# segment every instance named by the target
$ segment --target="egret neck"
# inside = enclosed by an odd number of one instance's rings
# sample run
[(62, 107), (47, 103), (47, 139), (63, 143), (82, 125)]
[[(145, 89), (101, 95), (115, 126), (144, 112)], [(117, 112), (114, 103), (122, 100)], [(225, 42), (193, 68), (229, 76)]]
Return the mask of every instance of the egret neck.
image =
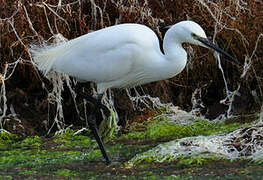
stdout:
[(164, 57), (166, 62), (166, 69), (167, 77), (169, 78), (173, 77), (178, 74), (185, 68), (187, 61), (187, 54), (185, 50), (182, 46), (183, 41), (180, 41), (180, 38), (175, 38), (179, 36), (174, 36), (174, 32), (170, 31), (172, 30), (170, 28), (165, 35), (163, 43), (164, 55), (165, 53)]

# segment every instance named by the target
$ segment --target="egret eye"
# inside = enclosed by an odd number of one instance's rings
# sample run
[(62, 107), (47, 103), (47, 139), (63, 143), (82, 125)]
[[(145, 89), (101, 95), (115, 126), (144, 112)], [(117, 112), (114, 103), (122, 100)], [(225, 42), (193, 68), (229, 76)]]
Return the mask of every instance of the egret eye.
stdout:
[(199, 38), (198, 37), (195, 33), (191, 33), (191, 36), (195, 39)]

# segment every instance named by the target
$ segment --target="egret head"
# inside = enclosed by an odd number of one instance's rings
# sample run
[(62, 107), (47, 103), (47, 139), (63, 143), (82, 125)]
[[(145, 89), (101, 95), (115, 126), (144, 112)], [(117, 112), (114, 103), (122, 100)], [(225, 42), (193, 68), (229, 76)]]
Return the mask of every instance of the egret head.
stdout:
[(222, 54), (228, 58), (230, 60), (236, 62), (234, 63), (238, 63), (239, 62), (230, 55), (220, 48), (215, 44), (208, 40), (208, 39), (204, 31), (200, 25), (192, 21), (183, 21), (174, 25), (171, 29), (176, 32), (176, 39), (180, 41), (181, 43), (185, 42), (211, 49), (212, 49)]

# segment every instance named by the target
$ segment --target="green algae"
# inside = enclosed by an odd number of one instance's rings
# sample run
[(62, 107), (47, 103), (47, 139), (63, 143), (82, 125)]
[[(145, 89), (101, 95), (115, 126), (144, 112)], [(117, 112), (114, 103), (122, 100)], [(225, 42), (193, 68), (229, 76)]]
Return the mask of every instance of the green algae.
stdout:
[[(59, 179), (63, 178), (78, 179), (78, 178), (82, 179), (88, 177), (102, 177), (102, 174), (94, 173), (94, 169), (86, 171), (81, 168), (91, 168), (95, 165), (91, 163), (97, 163), (101, 166), (105, 166), (101, 153), (95, 141), (89, 137), (79, 134), (75, 135), (75, 131), (68, 130), (49, 139), (35, 136), (24, 138), (9, 134), (4, 134), (4, 136), (8, 141), (0, 152), (0, 178), (8, 179), (9, 175), (26, 179), (26, 178), (39, 179), (34, 177), (44, 176), (49, 179)], [(118, 166), (121, 167), (121, 161), (126, 161), (137, 153), (141, 153), (153, 146), (145, 145), (129, 145), (121, 143), (112, 143), (109, 145), (106, 144), (106, 149), (114, 161), (120, 161)], [(73, 170), (76, 168), (70, 168), (76, 166), (78, 170)]]
[[(82, 149), (77, 148), (65, 149), (60, 146), (54, 146), (54, 148), (47, 148), (49, 143), (66, 143), (64, 142), (70, 143), (70, 139), (73, 141), (81, 141), (88, 137), (81, 135), (74, 136), (72, 131), (67, 136), (63, 135), (48, 141), (46, 139), (31, 137), (30, 140), (22, 140), (19, 142), (27, 142), (32, 145), (31, 149), (27, 144), (27, 148), (22, 148), (5, 151), (1, 151), (0, 157), (0, 165), (1, 169), (0, 174), (1, 179), (62, 179), (144, 179), (191, 179), (197, 177), (204, 178), (204, 176), (198, 174), (200, 167), (205, 167), (220, 161), (226, 163), (231, 164), (232, 162), (221, 159), (215, 159), (215, 157), (207, 157), (204, 155), (190, 157), (186, 156), (182, 156), (178, 157), (176, 163), (170, 165), (159, 163), (161, 164), (146, 164), (143, 166), (138, 166), (139, 170), (132, 168), (125, 168), (124, 163), (132, 157), (136, 155), (144, 152), (150, 149), (153, 145), (146, 144), (142, 145), (130, 144), (127, 142), (111, 142), (110, 146), (107, 143), (107, 150), (113, 161), (112, 166), (106, 166), (99, 150), (97, 147), (94, 149), (86, 148), (87, 144), (86, 143)], [(246, 177), (244, 173), (249, 174), (253, 172), (242, 169), (243, 176), (230, 172), (228, 177), (236, 177), (234, 176)], [(216, 175), (206, 172), (206, 176), (212, 179)], [(34, 139), (42, 145), (36, 146), (32, 142)], [(78, 147), (82, 147), (80, 143)]]
[[(143, 125), (144, 131), (133, 131), (121, 136), (121, 138), (128, 139), (135, 139), (139, 140), (144, 139), (147, 143), (147, 140), (158, 141), (166, 141), (175, 140), (186, 137), (195, 137), (210, 136), (219, 135), (231, 132), (240, 128), (248, 127), (252, 123), (243, 123), (245, 124), (237, 123), (228, 123), (224, 122), (214, 123), (216, 122), (201, 119), (197, 120), (193, 120), (187, 124), (180, 124), (171, 122), (161, 118), (153, 118), (153, 119), (144, 124)], [(155, 148), (145, 152), (137, 155), (126, 163), (127, 167), (137, 166), (138, 167), (143, 167), (153, 163), (173, 162), (177, 162), (178, 166), (201, 165), (207, 163), (211, 161), (222, 160), (222, 155), (218, 154), (212, 152), (205, 155), (201, 154), (196, 154), (193, 152), (188, 155), (175, 155), (164, 153), (166, 152), (160, 153), (158, 152), (163, 150)], [(136, 124), (132, 126), (131, 125), (131, 129), (135, 129)], [(174, 151), (176, 152), (180, 150), (175, 147)], [(257, 159), (258, 164), (261, 164), (260, 158), (258, 161)], [(141, 127), (136, 129), (142, 129)]]
[(21, 137), (17, 136), (6, 131), (0, 131), (0, 149), (2, 148), (6, 148), (4, 147), (12, 145), (21, 140)]
[(116, 115), (114, 111), (114, 110), (109, 108), (110, 114), (111, 115), (107, 118), (106, 118), (100, 123), (99, 128), (99, 132), (104, 142), (107, 142), (111, 140), (109, 139), (115, 138), (117, 133), (118, 125), (117, 127)]
[[(186, 125), (178, 124), (167, 121), (162, 118), (154, 118), (146, 122), (132, 125), (128, 134), (113, 138), (105, 144), (108, 153), (113, 162), (111, 166), (105, 166), (103, 158), (95, 140), (89, 131), (83, 131), (80, 135), (75, 131), (68, 129), (62, 133), (58, 134), (51, 138), (42, 138), (37, 136), (27, 137), (26, 138), (13, 135), (6, 132), (0, 134), (0, 179), (88, 179), (157, 179), (187, 179), (200, 178), (215, 179), (216, 175), (209, 172), (202, 173), (204, 167), (210, 168), (211, 164), (226, 164), (231, 166), (234, 162), (212, 154), (198, 154), (187, 156), (180, 155), (175, 158), (171, 156), (171, 164), (160, 163), (156, 163), (156, 157), (152, 156), (147, 157), (135, 167), (129, 167), (126, 162), (136, 156), (147, 153), (151, 148), (160, 143), (159, 140), (164, 141), (172, 140), (184, 137), (192, 136), (220, 134), (230, 132), (238, 128), (248, 126), (248, 124), (230, 123), (232, 124), (210, 122), (205, 120), (195, 120)], [(221, 174), (218, 177), (244, 177), (249, 176), (255, 171), (244, 168), (240, 168), (240, 172), (232, 172)], [(241, 162), (242, 166), (249, 166), (253, 167), (262, 163), (260, 160), (254, 162), (250, 161), (243, 161), (239, 159), (237, 162)], [(258, 169), (258, 176), (262, 174)], [(224, 167), (220, 167), (225, 171)]]
[[(82, 161), (86, 158), (86, 153), (81, 151), (92, 152), (90, 146), (96, 142), (92, 143), (91, 139), (85, 136), (81, 135), (73, 135), (73, 131), (68, 131), (62, 135), (56, 136), (48, 141), (44, 138), (41, 138), (37, 136), (28, 137), (23, 139), (20, 137), (7, 133), (2, 133), (0, 137), (1, 137), (0, 165), (0, 169), (4, 174), (0, 173), (0, 175), (4, 175), (8, 171), (11, 169), (16, 172), (17, 171), (21, 174), (32, 174), (33, 172), (37, 172), (41, 170), (50, 171), (52, 168), (49, 167), (71, 164), (77, 161)], [(19, 171), (21, 168), (26, 170)], [(79, 151), (75, 149), (79, 148)], [(64, 149), (67, 147), (69, 149)]]
[(4, 176), (0, 176), (0, 180), (12, 180), (14, 178), (12, 176), (6, 175), (2, 175)]
[(75, 151), (70, 151), (64, 152), (62, 151), (50, 152), (46, 150), (40, 149), (30, 149), (26, 150), (20, 149), (14, 149), (16, 150), (12, 150), (1, 152), (0, 155), (0, 169), (16, 168), (35, 167), (39, 168), (42, 167), (51, 166), (59, 164), (70, 164), (71, 162), (84, 159), (81, 152)]
[(79, 173), (72, 171), (68, 169), (60, 169), (56, 171), (55, 174), (61, 176), (68, 177), (72, 177), (80, 175), (79, 174)]
[(22, 140), (23, 141), (19, 144), (22, 146), (24, 146), (37, 147), (41, 146), (42, 142), (40, 137), (38, 136), (31, 136), (33, 137), (28, 137)]
[(67, 130), (60, 134), (55, 135), (54, 140), (54, 142), (60, 143), (59, 147), (62, 148), (94, 148), (96, 145), (96, 141), (90, 138), (90, 131), (89, 131), (85, 134), (88, 136), (86, 136), (79, 134), (75, 134), (75, 131), (71, 130), (72, 129), (67, 129)]
[[(237, 123), (227, 124), (223, 122), (221, 123), (216, 123), (209, 121), (201, 119), (200, 120), (196, 120), (186, 125), (174, 123), (166, 120), (165, 119), (161, 119), (157, 118), (159, 119), (153, 119), (145, 124), (141, 125), (140, 128), (136, 128), (137, 124), (131, 125), (131, 129), (133, 129), (133, 131), (132, 131), (127, 134), (122, 135), (121, 138), (134, 139), (150, 139), (154, 140), (163, 139), (176, 139), (186, 137), (202, 135), (208, 136), (208, 135), (224, 133), (230, 132), (235, 130), (241, 127), (245, 127), (249, 125), (250, 124), (243, 124)], [(139, 131), (135, 129), (144, 129), (143, 131), (139, 130)]]
[(181, 155), (177, 157), (177, 166), (180, 167), (197, 167), (202, 166), (209, 163), (214, 162), (214, 163), (220, 161), (231, 162), (231, 160), (225, 158), (212, 154), (196, 154), (191, 156)]

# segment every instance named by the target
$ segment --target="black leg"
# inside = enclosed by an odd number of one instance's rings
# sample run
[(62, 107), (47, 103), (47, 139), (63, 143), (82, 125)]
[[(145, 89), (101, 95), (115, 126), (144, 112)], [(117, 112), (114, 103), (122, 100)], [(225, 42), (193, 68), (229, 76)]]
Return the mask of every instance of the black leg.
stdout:
[[(94, 105), (94, 106), (89, 116), (88, 117), (88, 124), (98, 144), (100, 149), (103, 156), (106, 161), (106, 164), (110, 164), (111, 162), (108, 156), (106, 151), (102, 140), (99, 135), (96, 120), (96, 116), (95, 116), (98, 109), (103, 109), (106, 115), (110, 115), (110, 113), (108, 109), (107, 107), (101, 104), (101, 101), (103, 94), (99, 94), (97, 99), (93, 98), (90, 97), (85, 94), (81, 91), (81, 87), (80, 89), (77, 89), (78, 93)], [(107, 111), (104, 110), (106, 110), (107, 108)], [(88, 98), (90, 99), (87, 99)]]
[(88, 118), (88, 123), (91, 130), (98, 144), (100, 149), (103, 156), (106, 161), (106, 163), (107, 165), (111, 163), (111, 162), (108, 156), (104, 146), (103, 142), (98, 133), (98, 130), (96, 122), (96, 118), (94, 114), (90, 114)]
[(76, 88), (75, 88), (77, 93), (84, 98), (89, 102), (95, 106), (96, 103), (97, 105), (98, 106), (96, 110), (98, 109), (102, 109), (104, 113), (106, 116), (107, 117), (111, 116), (110, 115), (110, 112), (108, 108), (105, 105), (101, 104), (101, 98), (99, 102), (98, 101), (98, 100), (94, 98), (89, 96), (82, 92), (83, 85), (80, 83), (79, 82), (76, 86)]

